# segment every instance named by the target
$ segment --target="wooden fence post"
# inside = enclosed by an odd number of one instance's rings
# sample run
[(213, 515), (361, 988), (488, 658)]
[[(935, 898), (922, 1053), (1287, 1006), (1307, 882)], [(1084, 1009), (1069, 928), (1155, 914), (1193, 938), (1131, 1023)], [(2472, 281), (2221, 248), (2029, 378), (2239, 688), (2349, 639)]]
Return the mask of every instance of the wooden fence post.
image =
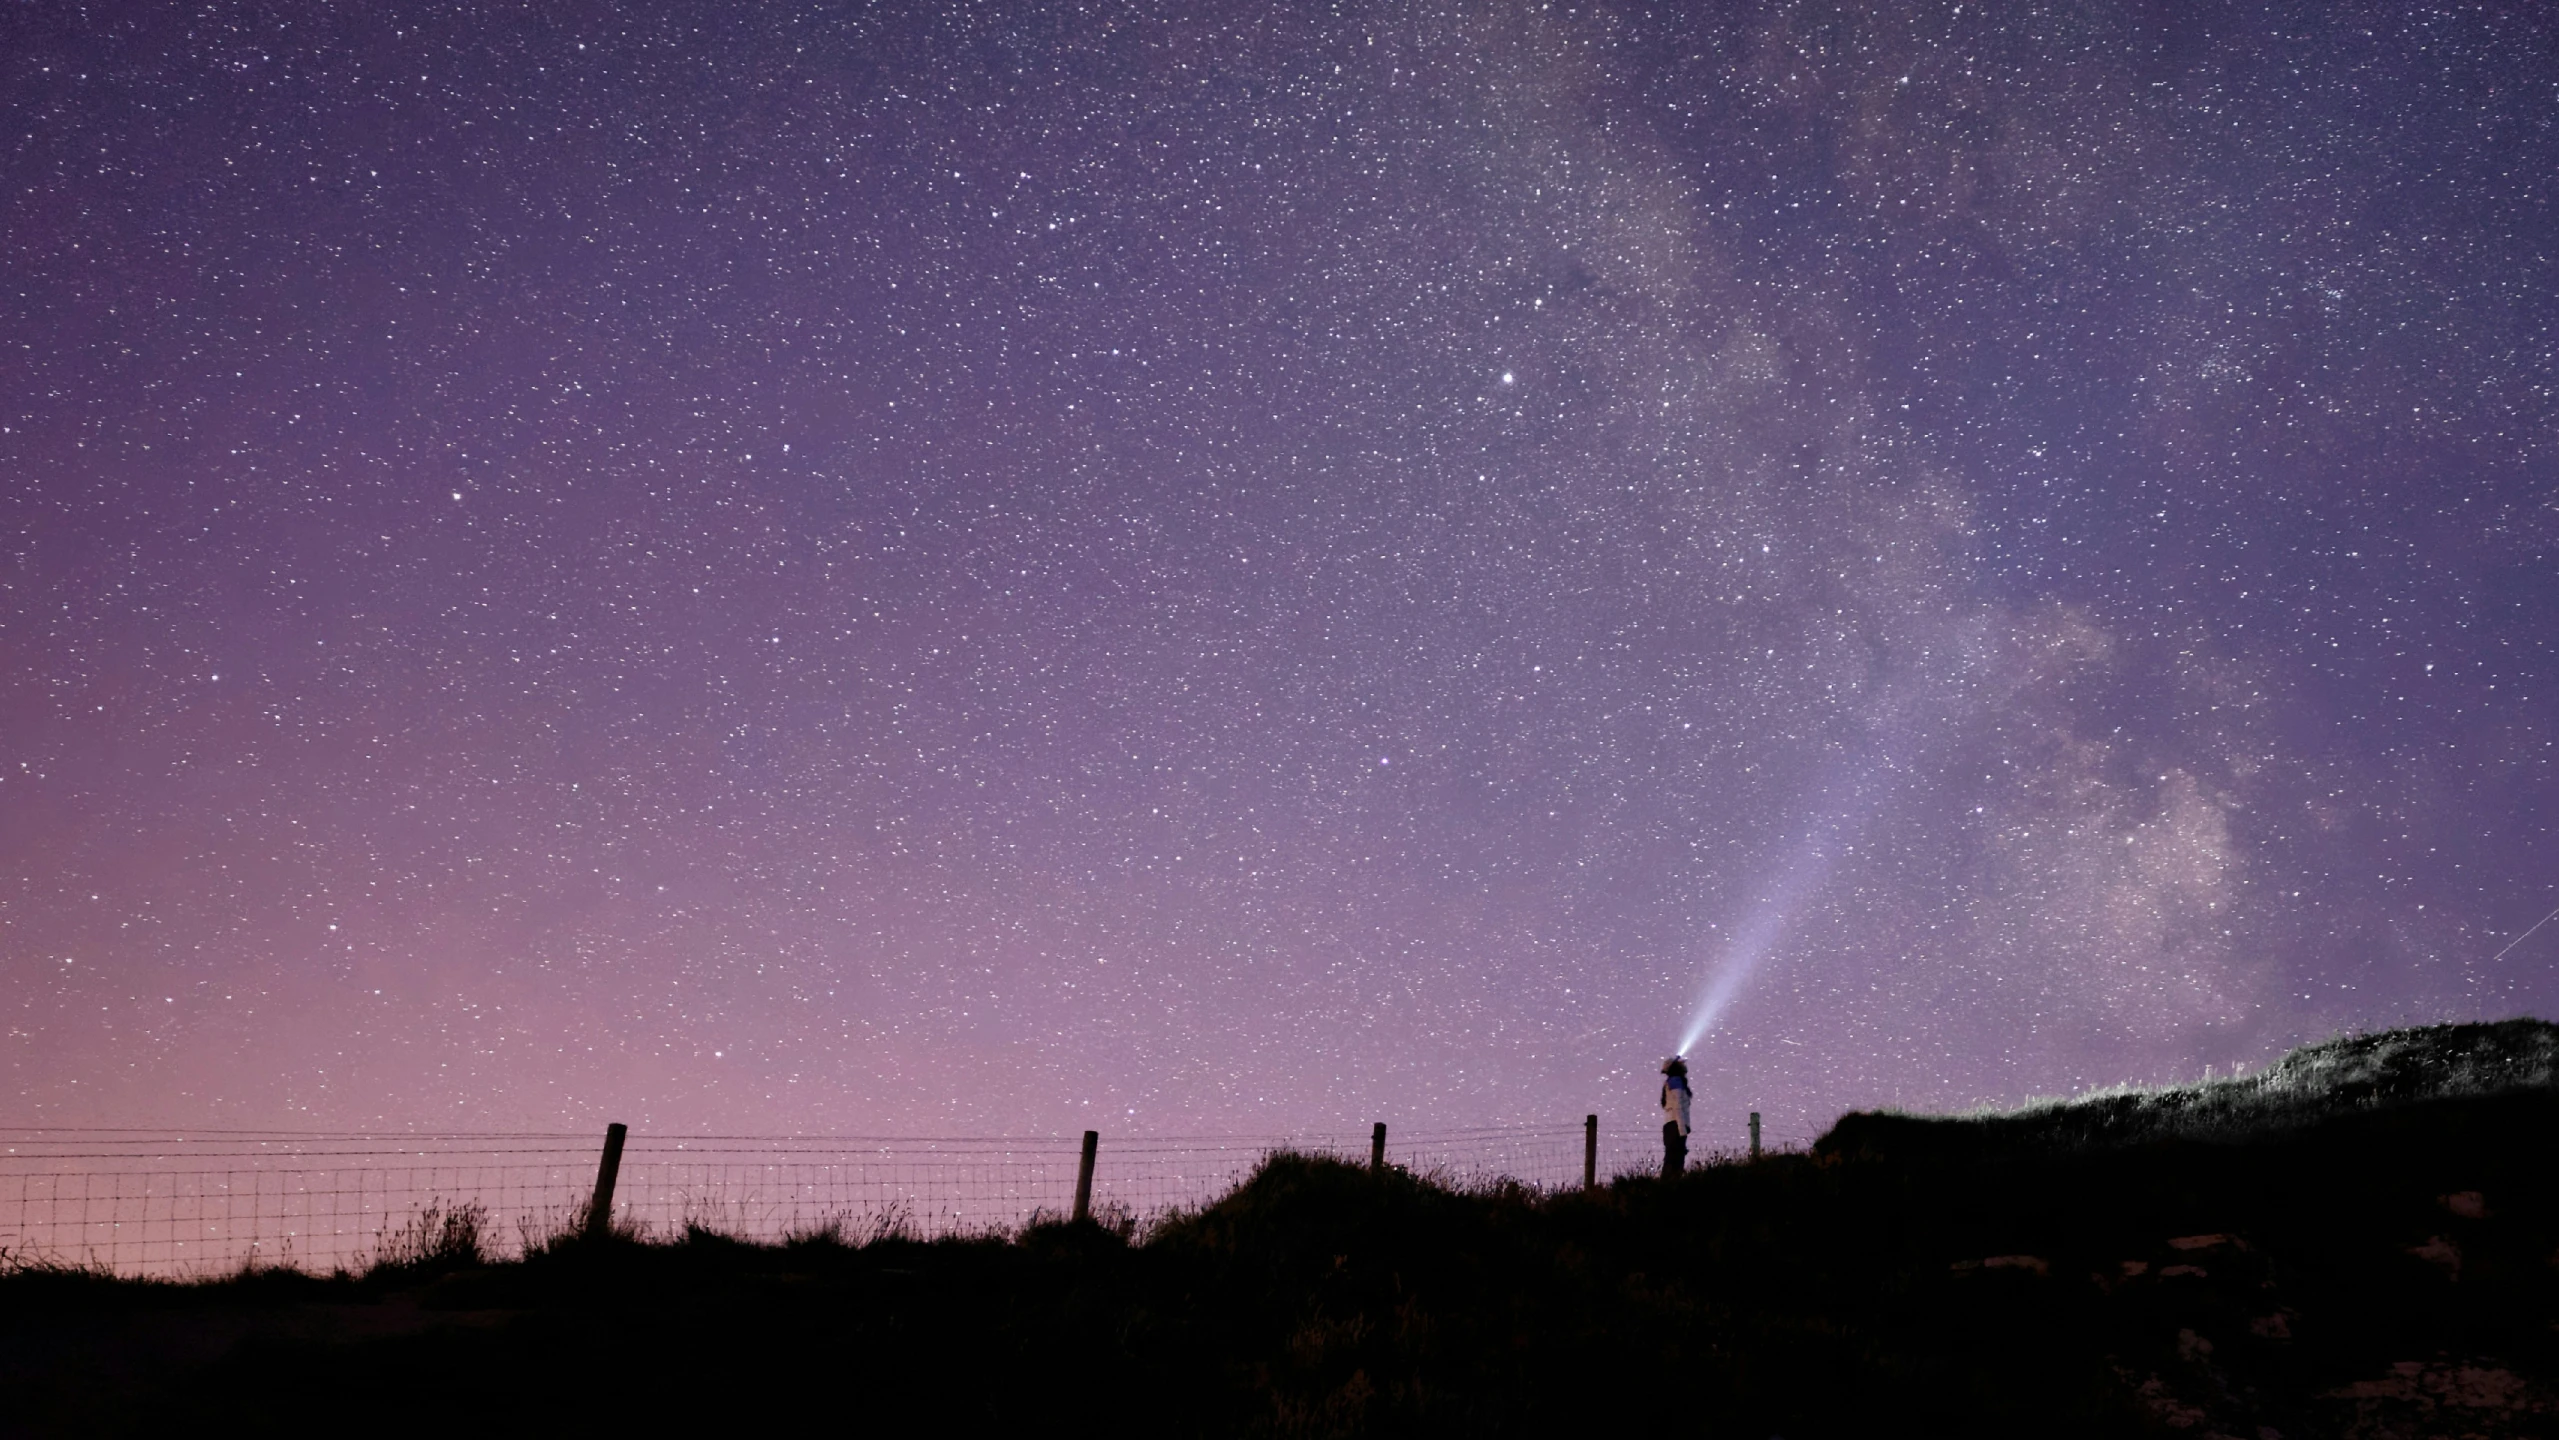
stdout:
[(1598, 1116), (1586, 1114), (1584, 1132), (1584, 1189), (1588, 1191), (1596, 1188), (1597, 1123)]
[(1373, 1172), (1382, 1171), (1385, 1165), (1385, 1151), (1387, 1128), (1385, 1122), (1376, 1122), (1372, 1128), (1370, 1166)]
[(1755, 1161), (1761, 1157), (1761, 1119), (1760, 1112), (1749, 1112), (1749, 1148), (1750, 1158)]
[(611, 1210), (627, 1129), (625, 1123), (609, 1123), (586, 1225), (586, 1233), (589, 1238), (603, 1238), (611, 1232)]
[(1074, 1199), (1073, 1222), (1080, 1223), (1089, 1221), (1091, 1194), (1098, 1142), (1098, 1132), (1088, 1130), (1083, 1133), (1080, 1161)]

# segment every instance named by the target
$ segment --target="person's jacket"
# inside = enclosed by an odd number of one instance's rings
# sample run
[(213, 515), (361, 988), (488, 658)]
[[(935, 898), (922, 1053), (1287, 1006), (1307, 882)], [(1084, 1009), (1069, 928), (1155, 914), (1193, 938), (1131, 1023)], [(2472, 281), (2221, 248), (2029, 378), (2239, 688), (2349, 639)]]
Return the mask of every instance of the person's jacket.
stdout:
[(1676, 1125), (1678, 1134), (1684, 1138), (1690, 1134), (1691, 1090), (1684, 1076), (1667, 1077), (1662, 1085), (1661, 1102), (1665, 1122)]

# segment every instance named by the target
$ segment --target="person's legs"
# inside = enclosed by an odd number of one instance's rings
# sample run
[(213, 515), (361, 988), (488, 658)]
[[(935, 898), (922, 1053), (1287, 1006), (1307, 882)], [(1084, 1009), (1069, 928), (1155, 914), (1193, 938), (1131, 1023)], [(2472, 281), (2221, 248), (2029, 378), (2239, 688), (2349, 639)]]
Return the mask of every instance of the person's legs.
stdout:
[(1686, 1151), (1685, 1138), (1679, 1131), (1676, 1121), (1665, 1121), (1663, 1125), (1663, 1137), (1665, 1152), (1662, 1175), (1665, 1179), (1677, 1177), (1683, 1171)]

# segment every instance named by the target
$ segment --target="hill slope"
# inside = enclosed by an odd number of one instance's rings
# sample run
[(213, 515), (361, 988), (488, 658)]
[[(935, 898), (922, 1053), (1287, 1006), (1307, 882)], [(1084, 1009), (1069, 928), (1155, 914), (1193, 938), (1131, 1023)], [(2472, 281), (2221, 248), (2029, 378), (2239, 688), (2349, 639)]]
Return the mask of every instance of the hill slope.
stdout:
[(2131, 1088), (2036, 1104), (2003, 1114), (1938, 1117), (1879, 1112), (1846, 1115), (1815, 1146), (1818, 1155), (1937, 1149), (1966, 1151), (2088, 1151), (2169, 1139), (2234, 1143), (2267, 1138), (2336, 1117), (2420, 1101), (2559, 1088), (2559, 1025), (2525, 1018), (2492, 1023), (2448, 1024), (2342, 1037), (2298, 1048), (2256, 1075), (2168, 1087)]

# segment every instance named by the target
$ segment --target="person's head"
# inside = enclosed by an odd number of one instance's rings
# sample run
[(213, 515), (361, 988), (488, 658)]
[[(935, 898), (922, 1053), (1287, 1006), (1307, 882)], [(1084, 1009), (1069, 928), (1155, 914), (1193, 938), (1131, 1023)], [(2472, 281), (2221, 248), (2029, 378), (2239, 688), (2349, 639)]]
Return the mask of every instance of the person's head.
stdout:
[(1666, 1058), (1662, 1063), (1660, 1069), (1665, 1076), (1676, 1078), (1684, 1078), (1687, 1073), (1687, 1067), (1683, 1058), (1678, 1056)]

